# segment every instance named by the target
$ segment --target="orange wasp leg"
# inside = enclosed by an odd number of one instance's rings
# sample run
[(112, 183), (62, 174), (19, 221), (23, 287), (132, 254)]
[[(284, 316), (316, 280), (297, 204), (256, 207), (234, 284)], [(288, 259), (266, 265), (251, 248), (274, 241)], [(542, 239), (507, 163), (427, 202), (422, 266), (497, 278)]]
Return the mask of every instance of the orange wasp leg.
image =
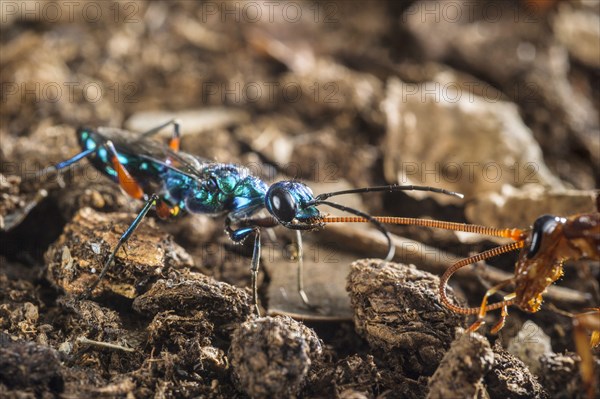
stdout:
[(154, 135), (164, 128), (170, 125), (173, 125), (173, 132), (172, 136), (169, 141), (168, 145), (171, 150), (178, 152), (180, 149), (181, 134), (179, 121), (176, 119), (171, 119), (163, 124), (145, 132), (141, 134), (141, 137), (146, 138), (150, 137)]
[(121, 187), (127, 194), (136, 199), (144, 199), (144, 191), (131, 174), (127, 170), (119, 160), (117, 151), (111, 141), (107, 141), (106, 146), (112, 155), (112, 161), (114, 169), (116, 170), (119, 184)]
[(180, 132), (180, 128), (178, 123), (174, 121), (174, 130), (173, 135), (169, 141), (169, 146), (173, 151), (178, 152), (180, 149), (180, 139), (181, 141)]
[(179, 214), (180, 210), (179, 206), (175, 206), (171, 207), (165, 202), (160, 200), (158, 200), (155, 208), (156, 210), (157, 215), (162, 219), (167, 219), (167, 218), (176, 216)]
[[(150, 209), (160, 201), (158, 195), (153, 194), (147, 199), (146, 203), (136, 218), (122, 235), (117, 244), (104, 264), (98, 277), (90, 286), (83, 295), (84, 298), (90, 296), (95, 288), (106, 274), (117, 253), (127, 241), (139, 225)], [(112, 155), (112, 160), (113, 166), (117, 173), (119, 184), (127, 194), (136, 199), (144, 199), (145, 194), (142, 188), (119, 160), (117, 152), (112, 141), (107, 141), (105, 145)]]

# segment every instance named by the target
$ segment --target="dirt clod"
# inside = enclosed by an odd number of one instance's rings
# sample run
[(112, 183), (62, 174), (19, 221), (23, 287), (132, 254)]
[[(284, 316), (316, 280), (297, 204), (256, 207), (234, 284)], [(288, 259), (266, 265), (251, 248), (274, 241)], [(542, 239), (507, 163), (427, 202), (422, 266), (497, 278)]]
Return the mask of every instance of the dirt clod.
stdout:
[[(582, 398), (586, 397), (585, 387), (581, 380), (579, 367), (580, 365), (580, 360), (579, 356), (573, 353), (558, 354), (556, 353), (547, 353), (540, 358), (540, 382), (544, 387), (550, 396), (554, 398)], [(595, 397), (600, 397), (600, 385), (596, 385)], [(595, 365), (596, 370), (600, 369), (600, 361), (596, 360)]]
[(322, 351), (322, 344), (315, 332), (302, 324), (288, 317), (265, 317), (244, 322), (234, 333), (229, 354), (233, 368), (233, 375), (234, 383), (243, 391), (253, 398), (284, 397), (297, 394), (303, 385), (309, 369), (313, 360), (319, 357)]
[(209, 345), (213, 330), (213, 326), (210, 322), (206, 321), (204, 313), (200, 311), (194, 312), (188, 317), (176, 315), (172, 310), (157, 313), (148, 327), (149, 336), (148, 341), (150, 344), (170, 347), (174, 351), (181, 351), (186, 345), (190, 339), (196, 338), (203, 345)]
[(352, 391), (356, 395), (368, 396), (382, 381), (382, 377), (376, 365), (372, 356), (363, 356), (353, 355), (338, 362), (334, 370), (334, 386), (338, 395), (343, 396)]
[(72, 298), (60, 298), (57, 302), (61, 309), (60, 316), (63, 322), (67, 328), (65, 330), (70, 332), (68, 339), (73, 340), (82, 335), (89, 339), (93, 339), (102, 341), (115, 339), (122, 335), (122, 323), (119, 314), (115, 311), (102, 306), (95, 302), (87, 300), (79, 300)]
[(160, 279), (145, 293), (136, 298), (133, 303), (133, 307), (137, 312), (153, 316), (165, 311), (170, 311), (182, 316), (192, 316), (199, 311), (204, 312), (205, 316), (218, 330), (229, 331), (247, 319), (253, 310), (251, 297), (246, 290), (239, 289), (229, 284), (217, 281), (210, 277), (198, 273), (186, 272), (181, 274), (177, 273), (170, 274), (169, 279)]
[(18, 176), (12, 175), (6, 176), (0, 173), (0, 229), (5, 229), (5, 217), (15, 210), (19, 205), (23, 206), (22, 200), (19, 196), (19, 185), (21, 180)]
[[(49, 347), (31, 342), (14, 341), (6, 334), (0, 332), (0, 388), (3, 384), (10, 389), (22, 389), (33, 393), (39, 397), (45, 396), (50, 397), (49, 393), (57, 394), (63, 391), (64, 384), (61, 365), (55, 351)], [(11, 394), (4, 392), (9, 396)]]
[[(83, 208), (78, 212), (57, 241), (50, 247), (45, 256), (48, 266), (48, 279), (67, 293), (76, 295), (83, 294), (97, 278), (107, 257), (117, 244), (120, 237), (134, 219), (136, 215), (124, 213), (102, 214), (88, 208)], [(152, 220), (148, 219), (143, 222), (125, 245), (116, 254), (114, 263), (104, 278), (93, 291), (93, 297), (105, 292), (111, 292), (132, 299), (153, 280), (168, 272), (172, 268), (191, 266), (189, 255), (178, 245), (174, 243), (171, 237), (156, 227)]]
[(411, 373), (432, 375), (454, 339), (454, 328), (464, 326), (464, 318), (442, 306), (437, 293), (439, 282), (438, 277), (410, 266), (373, 259), (364, 259), (353, 263), (347, 286), (354, 311), (354, 319), (357, 332), (365, 338), (373, 348), (381, 349), (392, 362), (400, 362), (401, 367)]
[(547, 398), (548, 396), (545, 390), (523, 362), (505, 350), (500, 345), (495, 345), (493, 349), (494, 351), (494, 363), (491, 371), (486, 375), (485, 380), (491, 398)]
[(487, 339), (476, 333), (463, 334), (453, 342), (430, 381), (428, 399), (440, 398), (487, 398), (488, 394), (483, 383), (483, 376), (491, 369), (494, 358), (494, 354)]

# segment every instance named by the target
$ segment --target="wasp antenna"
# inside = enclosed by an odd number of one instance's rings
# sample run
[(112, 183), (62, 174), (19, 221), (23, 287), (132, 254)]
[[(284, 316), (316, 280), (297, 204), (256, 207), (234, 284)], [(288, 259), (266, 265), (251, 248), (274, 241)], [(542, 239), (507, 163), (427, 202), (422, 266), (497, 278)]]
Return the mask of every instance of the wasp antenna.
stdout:
[(333, 192), (320, 194), (315, 197), (315, 201), (321, 201), (337, 195), (357, 193), (376, 192), (387, 192), (410, 191), (424, 191), (433, 192), (456, 197), (460, 198), (464, 198), (463, 194), (439, 188), (427, 186), (406, 185), (402, 185), (392, 184), (394, 185), (378, 186), (344, 190)]
[[(388, 245), (388, 252), (385, 261), (391, 261), (395, 254), (395, 248), (393, 245), (391, 237), (389, 232), (382, 223), (372, 216), (368, 214), (358, 210), (336, 203), (324, 200), (319, 200), (317, 201), (313, 201), (311, 205), (318, 205), (320, 204), (327, 205), (345, 212), (351, 213), (372, 223), (379, 230), (383, 233), (386, 238)], [(330, 218), (326, 217), (321, 220), (321, 222), (328, 223), (326, 220)]]

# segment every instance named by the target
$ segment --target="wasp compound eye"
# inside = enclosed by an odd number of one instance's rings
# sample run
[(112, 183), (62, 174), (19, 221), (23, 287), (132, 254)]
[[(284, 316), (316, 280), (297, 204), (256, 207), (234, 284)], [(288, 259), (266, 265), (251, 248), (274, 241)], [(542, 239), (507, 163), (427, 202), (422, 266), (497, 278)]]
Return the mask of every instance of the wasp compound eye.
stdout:
[(559, 218), (551, 215), (543, 215), (537, 219), (534, 223), (532, 228), (531, 243), (529, 249), (527, 253), (527, 258), (533, 258), (538, 252), (541, 247), (544, 235), (550, 234), (554, 229), (559, 222)]
[(270, 212), (279, 220), (283, 222), (290, 222), (296, 217), (297, 204), (295, 200), (287, 190), (277, 188), (270, 191), (268, 197), (268, 203)]

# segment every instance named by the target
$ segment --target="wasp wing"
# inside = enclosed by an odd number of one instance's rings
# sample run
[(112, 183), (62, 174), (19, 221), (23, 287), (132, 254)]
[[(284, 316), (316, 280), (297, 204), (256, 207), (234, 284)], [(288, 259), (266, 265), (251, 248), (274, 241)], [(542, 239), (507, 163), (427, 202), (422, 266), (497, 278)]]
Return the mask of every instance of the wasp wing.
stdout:
[(215, 162), (206, 159), (181, 152), (176, 152), (158, 141), (149, 139), (140, 134), (136, 134), (122, 129), (102, 127), (96, 131), (107, 140), (111, 140), (119, 153), (132, 157), (137, 157), (167, 168), (171, 169), (195, 179), (202, 179), (206, 177), (202, 170), (207, 166)]

